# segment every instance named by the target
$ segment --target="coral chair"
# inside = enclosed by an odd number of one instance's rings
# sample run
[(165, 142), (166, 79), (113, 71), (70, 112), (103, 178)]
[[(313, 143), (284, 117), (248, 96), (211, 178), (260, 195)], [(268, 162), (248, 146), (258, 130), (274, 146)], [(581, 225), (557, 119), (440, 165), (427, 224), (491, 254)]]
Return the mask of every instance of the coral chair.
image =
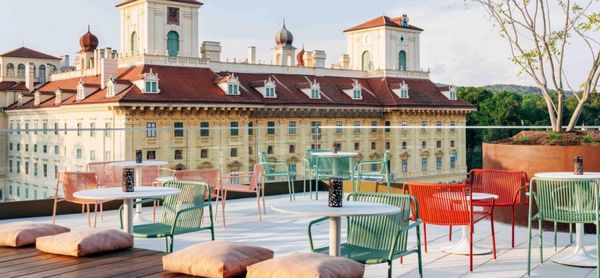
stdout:
[(185, 170), (176, 171), (174, 174), (175, 179), (179, 181), (190, 181), (203, 182), (207, 183), (210, 187), (206, 197), (210, 194), (210, 198), (215, 200), (215, 221), (218, 216), (218, 210), (219, 200), (221, 200), (221, 204), (222, 206), (221, 185), (221, 174), (220, 169), (216, 168), (211, 168), (209, 169)]
[(483, 219), (489, 217), (491, 224), (493, 258), (496, 259), (496, 254), (493, 215), (493, 201), (490, 211), (485, 212), (473, 211), (472, 192), (467, 184), (431, 184), (405, 183), (409, 191), (416, 199), (419, 206), (419, 214), (423, 224), (424, 244), (424, 249), (427, 253), (427, 248), (426, 225), (429, 224), (445, 226), (451, 226), (460, 225), (469, 227), (469, 243), (470, 249), (469, 253), (470, 263), (470, 271), (473, 271), (473, 230), (474, 224)]
[[(221, 188), (223, 221), (223, 225), (226, 226), (225, 211), (227, 196), (227, 192), (235, 192), (256, 194), (258, 209), (259, 221), (262, 221), (260, 200), (262, 193), (263, 211), (266, 215), (266, 206), (264, 196), (264, 186), (262, 185), (263, 165), (257, 163), (254, 167), (252, 172), (236, 172), (228, 174), (227, 176), (222, 178)], [(249, 179), (249, 183), (247, 185), (242, 183)]]
[[(515, 207), (521, 205), (528, 205), (528, 199), (526, 195), (528, 190), (529, 180), (526, 172), (520, 171), (477, 169), (473, 169), (469, 175), (469, 184), (471, 185), (473, 192), (490, 193), (498, 196), (493, 205), (496, 207), (511, 207), (512, 211), (512, 246), (514, 249), (515, 241)], [(492, 207), (492, 201), (488, 200), (478, 201), (474, 200), (472, 205), (479, 207)]]
[(122, 186), (122, 171), (123, 167), (117, 167), (112, 165), (112, 163), (118, 162), (122, 161), (105, 161), (103, 162), (93, 162), (87, 164), (86, 171), (96, 173), (97, 177), (97, 182), (99, 187), (118, 187)]
[[(96, 225), (96, 219), (97, 201), (80, 199), (73, 196), (74, 193), (78, 191), (98, 188), (96, 177), (96, 173), (82, 172), (60, 172), (58, 176), (55, 192), (52, 221), (55, 224), (58, 202), (64, 201), (79, 204), (87, 208), (88, 226), (92, 227), (90, 216), (90, 205), (94, 205), (94, 228)], [(59, 198), (59, 188), (61, 185), (63, 189), (63, 198)]]

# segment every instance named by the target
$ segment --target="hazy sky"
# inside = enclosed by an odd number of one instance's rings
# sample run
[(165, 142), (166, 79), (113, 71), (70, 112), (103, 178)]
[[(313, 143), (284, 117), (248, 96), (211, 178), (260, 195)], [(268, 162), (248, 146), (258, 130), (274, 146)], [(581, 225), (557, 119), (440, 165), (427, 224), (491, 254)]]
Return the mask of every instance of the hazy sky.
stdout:
[[(421, 67), (430, 68), (432, 81), (460, 85), (482, 85), (494, 83), (508, 83), (530, 85), (529, 78), (517, 76), (517, 69), (510, 60), (507, 43), (500, 38), (483, 9), (467, 0), (295, 0), (204, 0), (205, 5), (200, 9), (200, 40), (220, 41), (223, 47), (222, 59), (245, 59), (248, 45), (257, 46), (258, 59), (270, 62), (272, 58), (271, 49), (274, 45), (274, 33), (281, 28), (282, 18), (286, 19), (288, 29), (294, 34), (295, 46), (299, 48), (304, 44), (307, 50), (324, 49), (327, 54), (327, 65), (337, 62), (340, 55), (346, 52), (346, 41), (342, 30), (380, 15), (399, 16), (405, 13), (409, 15), (412, 24), (425, 29), (421, 37)], [(0, 0), (0, 53), (21, 46), (24, 40), (26, 46), (57, 56), (64, 54), (74, 55), (79, 49), (78, 39), (86, 30), (88, 23), (99, 38), (101, 47), (119, 48), (119, 12), (114, 6), (123, 0)], [(584, 73), (580, 66), (589, 64), (587, 55), (569, 55), (568, 73), (573, 83), (580, 82)]]

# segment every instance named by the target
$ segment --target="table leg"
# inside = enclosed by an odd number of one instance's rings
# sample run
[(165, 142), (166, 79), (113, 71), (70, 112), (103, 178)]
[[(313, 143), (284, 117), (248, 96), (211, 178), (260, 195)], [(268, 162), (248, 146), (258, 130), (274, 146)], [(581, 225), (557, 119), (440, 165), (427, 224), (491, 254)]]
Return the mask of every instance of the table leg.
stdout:
[(341, 244), (341, 217), (330, 217), (329, 219), (330, 227), (329, 236), (330, 240), (330, 244), (329, 255), (332, 256), (340, 256)]
[(133, 233), (133, 199), (128, 199), (124, 200), (124, 210), (123, 227), (124, 231), (131, 234)]
[[(459, 242), (453, 245), (448, 246), (441, 249), (444, 252), (448, 253), (465, 255), (469, 255), (469, 249), (470, 245), (469, 238), (469, 230), (468, 226), (462, 226), (462, 233), (461, 238)], [(474, 242), (473, 249), (473, 255), (481, 255), (488, 254), (492, 252), (492, 248), (486, 248), (478, 246)]]
[[(143, 171), (141, 167), (137, 167), (136, 171), (135, 172), (135, 186), (143, 186), (142, 181), (142, 171)], [(136, 219), (140, 217), (141, 217), (142, 209), (142, 205), (140, 204), (141, 205), (136, 205), (136, 210), (137, 216), (136, 214)], [(142, 200), (141, 199), (137, 199), (138, 202)]]
[(332, 173), (333, 177), (338, 177), (337, 164), (337, 160), (336, 158), (332, 158)]
[(590, 254), (585, 250), (585, 246), (583, 245), (584, 229), (584, 224), (580, 223), (576, 223), (576, 243), (575, 250), (570, 254), (561, 256), (557, 256), (552, 260), (557, 263), (566, 265), (582, 267), (596, 267), (596, 257)]

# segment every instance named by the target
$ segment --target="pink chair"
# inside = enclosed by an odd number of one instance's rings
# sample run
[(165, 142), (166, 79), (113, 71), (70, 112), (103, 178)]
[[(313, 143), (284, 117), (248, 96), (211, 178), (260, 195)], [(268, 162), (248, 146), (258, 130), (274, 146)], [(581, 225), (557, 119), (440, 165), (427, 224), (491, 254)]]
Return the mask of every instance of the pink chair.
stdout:
[[(181, 181), (193, 181), (206, 182), (210, 187), (210, 198), (215, 200), (215, 222), (218, 216), (218, 210), (219, 200), (221, 200), (221, 206), (223, 206), (221, 191), (221, 177), (220, 170), (216, 168), (207, 169), (185, 170), (176, 171), (174, 175), (176, 180)], [(209, 196), (204, 196), (207, 198)]]
[[(58, 176), (55, 192), (52, 222), (55, 224), (58, 202), (64, 201), (83, 205), (82, 206), (82, 214), (84, 208), (87, 208), (88, 224), (91, 228), (90, 209), (90, 205), (94, 205), (94, 228), (96, 225), (97, 219), (96, 215), (98, 202), (76, 198), (72, 195), (78, 191), (98, 188), (96, 177), (96, 173), (82, 172), (61, 172)], [(59, 198), (59, 187), (62, 185), (64, 198)]]
[[(251, 193), (256, 194), (258, 209), (259, 221), (262, 221), (261, 208), (260, 203), (261, 195), (262, 193), (263, 212), (266, 216), (266, 208), (264, 194), (264, 186), (262, 185), (263, 165), (261, 164), (256, 164), (252, 172), (237, 172), (231, 173), (222, 179), (221, 188), (223, 221), (223, 225), (226, 226), (225, 215), (225, 210), (227, 194), (229, 192)], [(249, 179), (249, 184), (243, 184), (242, 182)]]

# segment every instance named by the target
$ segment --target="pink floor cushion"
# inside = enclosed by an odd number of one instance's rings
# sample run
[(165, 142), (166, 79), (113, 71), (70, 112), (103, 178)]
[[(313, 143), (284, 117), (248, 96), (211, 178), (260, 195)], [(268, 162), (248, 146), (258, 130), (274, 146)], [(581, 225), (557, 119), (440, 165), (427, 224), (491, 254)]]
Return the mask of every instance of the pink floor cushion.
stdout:
[(165, 271), (197, 276), (215, 278), (234, 277), (244, 273), (249, 265), (273, 258), (274, 252), (266, 248), (250, 246), (238, 243), (219, 241), (211, 241), (190, 246), (186, 248), (163, 257), (163, 268)]
[(115, 229), (101, 230), (103, 229), (89, 229), (91, 230), (78, 231), (38, 238), (36, 242), (36, 248), (41, 251), (49, 253), (70, 256), (81, 257), (101, 253), (125, 249), (132, 248), (134, 243), (132, 235)]
[(11, 247), (20, 247), (35, 244), (37, 237), (49, 236), (69, 232), (70, 229), (60, 226), (52, 224), (33, 222), (27, 221), (29, 222), (17, 222), (4, 224), (0, 225), (0, 246)]
[(299, 253), (295, 253), (290, 255), (276, 258), (255, 264), (248, 267), (246, 278), (278, 278), (282, 277), (291, 278), (304, 278), (308, 277), (323, 278), (362, 278), (364, 275), (364, 265), (354, 261), (345, 258), (328, 256), (328, 255), (314, 253), (310, 254)]

